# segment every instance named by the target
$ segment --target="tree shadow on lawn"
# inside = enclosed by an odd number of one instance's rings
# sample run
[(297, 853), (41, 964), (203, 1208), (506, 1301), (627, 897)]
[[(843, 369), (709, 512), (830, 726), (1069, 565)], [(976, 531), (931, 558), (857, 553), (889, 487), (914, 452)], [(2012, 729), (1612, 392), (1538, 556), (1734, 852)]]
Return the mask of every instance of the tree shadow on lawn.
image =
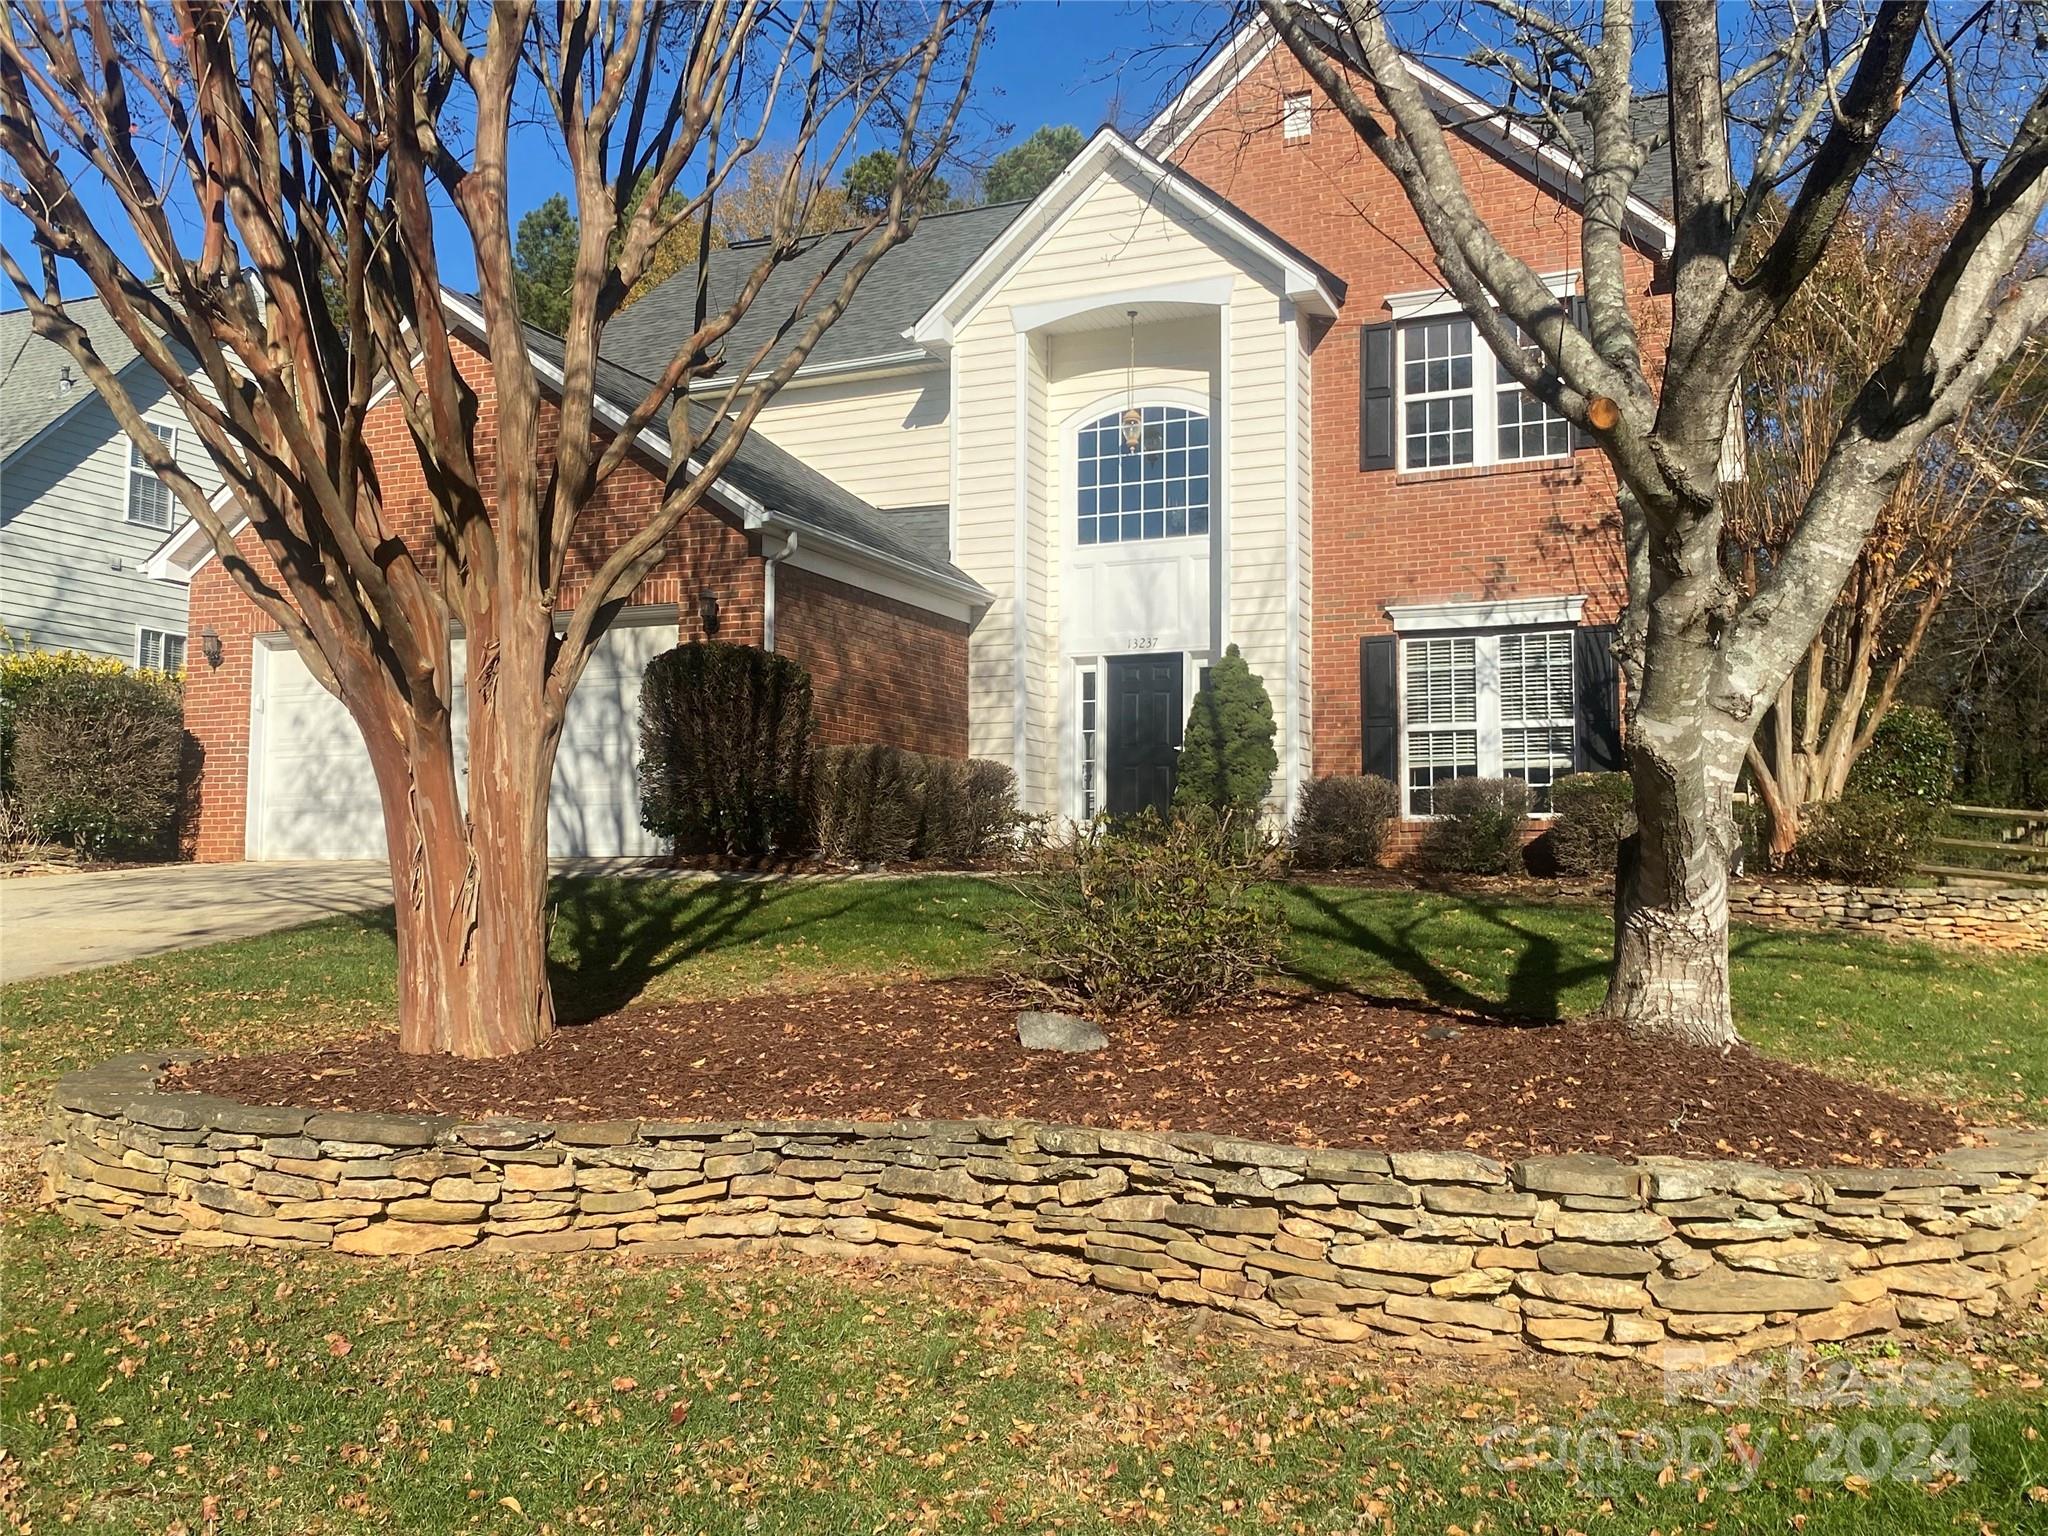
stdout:
[[(1603, 954), (1582, 962), (1567, 963), (1564, 946), (1555, 938), (1514, 920), (1512, 904), (1471, 897), (1460, 898), (1456, 914), (1477, 918), (1519, 941), (1520, 947), (1497, 997), (1473, 989), (1474, 978), (1455, 972), (1432, 956), (1445, 946), (1430, 944), (1422, 931), (1448, 914), (1435, 904), (1418, 902), (1407, 914), (1380, 927), (1361, 921), (1330, 893), (1305, 885), (1289, 886), (1287, 894), (1315, 910), (1329, 925), (1332, 937), (1378, 959), (1412, 980), (1429, 1001), (1444, 1007), (1518, 1025), (1547, 1024), (1564, 1018), (1563, 998), (1567, 990), (1606, 973), (1609, 962)], [(1318, 990), (1358, 992), (1355, 978), (1296, 963), (1290, 971)], [(1397, 1004), (1413, 999), (1372, 999)]]
[[(657, 977), (707, 955), (752, 944), (775, 944), (779, 934), (764, 917), (767, 909), (801, 889), (796, 883), (773, 879), (679, 881), (560, 877), (551, 883), (550, 969), (559, 1020), (564, 1026), (583, 1023), (614, 1013), (634, 1002)], [(877, 901), (877, 886), (850, 882), (833, 888), (830, 904), (805, 902), (797, 933), (846, 918)], [(823, 882), (805, 882), (809, 895), (826, 888)]]

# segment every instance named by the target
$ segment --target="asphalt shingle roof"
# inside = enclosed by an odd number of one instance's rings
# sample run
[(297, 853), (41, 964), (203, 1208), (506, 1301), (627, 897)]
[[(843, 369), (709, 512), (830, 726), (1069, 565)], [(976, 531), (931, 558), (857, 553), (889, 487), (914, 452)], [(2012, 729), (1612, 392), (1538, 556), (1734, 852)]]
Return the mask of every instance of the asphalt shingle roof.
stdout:
[[(912, 568), (948, 578), (971, 587), (977, 584), (947, 559), (873, 507), (760, 434), (749, 431), (719, 480), (759, 503), (789, 522), (879, 553)], [(597, 365), (595, 383), (600, 396), (623, 413), (641, 401), (654, 383), (605, 356)], [(561, 339), (529, 324), (528, 341), (536, 354), (558, 368), (563, 355)], [(728, 423), (715, 422), (703, 453), (714, 452), (723, 439)], [(698, 401), (692, 404), (693, 426), (702, 432), (712, 408)]]
[[(864, 279), (853, 303), (825, 334), (805, 364), (809, 369), (899, 356), (913, 349), (903, 335), (1028, 205), (1010, 202), (924, 216), (909, 239), (884, 254)], [(634, 373), (658, 377), (693, 327), (696, 269), (687, 267), (623, 311), (607, 328), (605, 355)], [(777, 268), (725, 342), (725, 355), (737, 368), (783, 325), (813, 279), (855, 253), (858, 231), (818, 236)], [(745, 242), (710, 253), (709, 288), (713, 314), (730, 300), (762, 257), (762, 242)], [(825, 298), (838, 278), (833, 270), (812, 302)]]
[[(93, 388), (62, 347), (33, 333), (27, 308), (0, 313), (0, 460), (4, 460), (79, 403), (94, 396)], [(127, 366), (138, 354), (97, 299), (71, 300), (65, 308), (85, 328), (99, 357), (117, 372)], [(72, 381), (68, 390), (62, 385), (63, 369), (70, 367)]]
[[(1638, 175), (1633, 189), (1636, 196), (1668, 215), (1674, 206), (1674, 173), (1671, 147), (1668, 141), (1668, 94), (1657, 92), (1633, 95), (1630, 104), (1631, 128), (1638, 141), (1662, 135), (1667, 141), (1650, 153)], [(1574, 153), (1583, 161), (1591, 150), (1590, 134), (1579, 115), (1575, 113), (1566, 117), (1575, 142)]]

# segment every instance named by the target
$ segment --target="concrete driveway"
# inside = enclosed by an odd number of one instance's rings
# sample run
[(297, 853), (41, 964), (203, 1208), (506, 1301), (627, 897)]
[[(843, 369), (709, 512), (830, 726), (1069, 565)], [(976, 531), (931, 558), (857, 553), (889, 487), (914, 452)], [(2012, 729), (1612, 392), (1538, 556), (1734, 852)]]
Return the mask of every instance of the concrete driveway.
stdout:
[(22, 877), (0, 881), (0, 982), (11, 982), (89, 968), (274, 930), (329, 915), (381, 906), (392, 900), (388, 868), (383, 861), (290, 863), (182, 864), (96, 872)]

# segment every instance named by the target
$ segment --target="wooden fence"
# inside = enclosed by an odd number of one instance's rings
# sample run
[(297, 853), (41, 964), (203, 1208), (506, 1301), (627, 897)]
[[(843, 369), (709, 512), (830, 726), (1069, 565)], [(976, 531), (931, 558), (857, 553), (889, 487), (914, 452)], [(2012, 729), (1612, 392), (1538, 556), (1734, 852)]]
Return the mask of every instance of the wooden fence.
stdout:
[(2048, 811), (1953, 805), (1947, 808), (1950, 830), (1932, 840), (1937, 849), (1953, 851), (1948, 861), (1915, 864), (1915, 871), (1949, 880), (1994, 880), (2017, 885), (2048, 887)]

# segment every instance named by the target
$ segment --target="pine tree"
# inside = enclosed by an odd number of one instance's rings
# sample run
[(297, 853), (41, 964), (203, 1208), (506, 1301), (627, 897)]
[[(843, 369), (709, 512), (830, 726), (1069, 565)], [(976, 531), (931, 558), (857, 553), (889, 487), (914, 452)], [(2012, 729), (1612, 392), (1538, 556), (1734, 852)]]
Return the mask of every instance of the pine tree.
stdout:
[(990, 203), (1035, 198), (1073, 159), (1087, 143), (1078, 128), (1064, 125), (1042, 127), (1025, 140), (997, 155), (988, 169), (983, 192)]
[(1251, 814), (1265, 798), (1278, 765), (1274, 742), (1276, 728), (1272, 704), (1263, 682), (1242, 659), (1237, 645), (1231, 645), (1195, 698), (1185, 730), (1174, 802), (1177, 811), (1205, 807), (1220, 813)]

